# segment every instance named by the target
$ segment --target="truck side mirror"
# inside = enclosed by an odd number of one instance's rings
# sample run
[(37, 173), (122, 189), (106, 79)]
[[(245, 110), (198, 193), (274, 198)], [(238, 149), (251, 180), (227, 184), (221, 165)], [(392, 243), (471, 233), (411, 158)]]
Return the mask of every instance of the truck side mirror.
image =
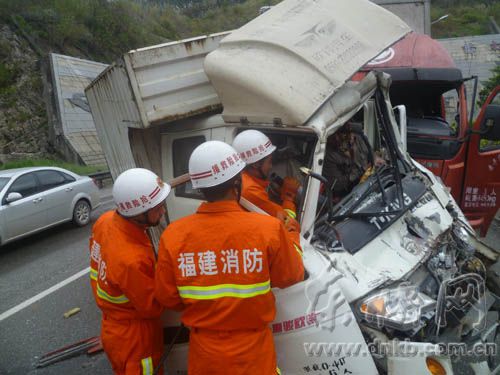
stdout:
[(492, 141), (500, 141), (500, 105), (491, 104), (486, 107), (484, 116), (482, 122), (480, 126), (480, 130), (481, 138)]

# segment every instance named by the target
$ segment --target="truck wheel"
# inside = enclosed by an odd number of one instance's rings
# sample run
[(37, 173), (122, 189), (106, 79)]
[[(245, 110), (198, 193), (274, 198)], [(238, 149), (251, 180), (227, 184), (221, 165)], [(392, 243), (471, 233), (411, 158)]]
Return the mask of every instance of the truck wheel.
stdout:
[(81, 227), (87, 225), (90, 221), (90, 217), (91, 209), (90, 205), (86, 200), (82, 199), (76, 203), (76, 204), (73, 211), (73, 223), (77, 226)]

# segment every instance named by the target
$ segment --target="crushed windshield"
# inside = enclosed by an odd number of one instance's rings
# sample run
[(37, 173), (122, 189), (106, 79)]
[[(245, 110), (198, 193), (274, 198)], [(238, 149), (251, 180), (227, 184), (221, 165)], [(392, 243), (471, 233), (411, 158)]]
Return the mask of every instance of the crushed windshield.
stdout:
[(395, 185), (398, 209), (403, 207), (400, 158), (397, 152), (396, 142), (388, 124), (388, 115), (381, 97), (376, 103), (376, 119), (371, 122), (364, 120), (364, 109), (362, 109), (327, 139), (324, 163), (322, 174), (328, 182), (325, 187), (327, 199), (331, 194), (333, 210), (329, 214), (329, 221), (338, 221), (347, 217), (362, 216), (367, 217), (380, 215), (380, 212), (367, 212), (362, 209), (364, 202), (377, 196), (386, 206), (388, 203), (386, 190)]
[[(416, 181), (410, 171), (410, 167), (404, 160), (398, 148), (382, 93), (378, 92), (372, 108), (377, 112), (371, 123), (363, 118), (364, 109), (360, 111), (327, 139), (324, 163), (321, 177), (325, 186), (322, 198), (319, 202), (318, 212), (313, 239), (323, 241), (328, 249), (340, 248), (355, 252), (362, 246), (359, 233), (366, 233), (371, 238), (398, 217), (420, 198), (425, 191), (425, 187), (421, 181)], [(358, 233), (353, 237), (352, 233)]]

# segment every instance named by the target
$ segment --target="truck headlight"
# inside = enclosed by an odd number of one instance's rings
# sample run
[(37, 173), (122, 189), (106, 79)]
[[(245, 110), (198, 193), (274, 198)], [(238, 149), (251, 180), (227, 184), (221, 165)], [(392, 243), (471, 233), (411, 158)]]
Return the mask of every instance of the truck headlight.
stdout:
[(403, 285), (396, 288), (383, 290), (369, 296), (359, 302), (357, 310), (360, 316), (368, 322), (377, 324), (379, 328), (386, 326), (403, 331), (409, 330), (418, 326), (423, 311), (427, 310), (435, 305), (435, 301), (421, 292), (414, 286)]

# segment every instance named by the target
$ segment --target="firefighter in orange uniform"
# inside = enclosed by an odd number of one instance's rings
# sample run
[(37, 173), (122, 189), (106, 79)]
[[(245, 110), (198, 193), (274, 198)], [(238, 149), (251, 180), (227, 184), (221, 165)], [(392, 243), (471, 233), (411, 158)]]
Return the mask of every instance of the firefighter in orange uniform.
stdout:
[(113, 187), (113, 197), (118, 209), (103, 214), (93, 226), (90, 248), (91, 256), (91, 283), (97, 305), (102, 311), (102, 321), (101, 338), (104, 349), (110, 361), (115, 374), (152, 374), (155, 367), (159, 363), (163, 348), (163, 331), (160, 318), (163, 308), (154, 298), (154, 279), (156, 260), (154, 250), (146, 231), (148, 227), (156, 226), (165, 212), (165, 200), (170, 191), (170, 186), (148, 169), (134, 168), (124, 172), (117, 178)]
[(287, 230), (299, 232), (299, 225), (296, 220), (296, 211), (295, 200), (298, 189), (300, 185), (298, 181), (291, 177), (284, 177), (283, 184), (281, 190), (281, 196), (282, 204), (280, 205), (270, 200), (267, 190), (270, 183), (268, 179), (272, 166), (272, 154), (276, 149), (267, 136), (261, 132), (256, 130), (245, 130), (237, 135), (233, 142), (233, 146), (247, 165), (242, 175), (242, 191), (241, 196), (270, 215), (278, 218), (284, 222)]
[(282, 223), (276, 218), (246, 211), (238, 204), (241, 182), (240, 173), (246, 165), (231, 146), (219, 141), (207, 141), (193, 151), (189, 161), (189, 173), (194, 188), (200, 189), (207, 201), (200, 205), (196, 213), (171, 223), (161, 237), (155, 287), (156, 298), (167, 308), (183, 304), (182, 321), (190, 330), (188, 374), (192, 375), (225, 374), (256, 374), (273, 375), (277, 373), (277, 367), (273, 339), (269, 324), (275, 317), (275, 300), (271, 287), (284, 288), (303, 280), (304, 272), (301, 256), (296, 251)]

